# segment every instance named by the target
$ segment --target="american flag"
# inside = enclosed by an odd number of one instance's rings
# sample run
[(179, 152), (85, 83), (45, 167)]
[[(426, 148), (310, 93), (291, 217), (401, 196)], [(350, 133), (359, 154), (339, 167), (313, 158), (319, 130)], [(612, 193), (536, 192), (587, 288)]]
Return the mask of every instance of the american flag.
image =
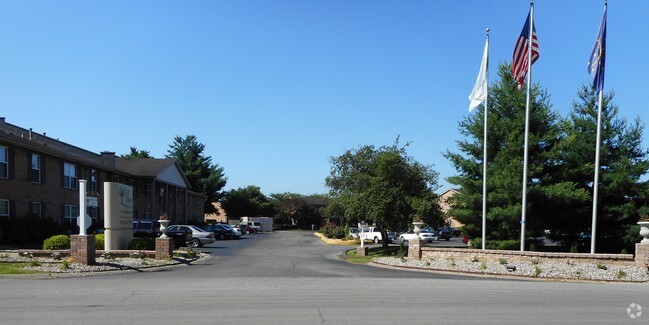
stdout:
[[(525, 24), (517, 41), (513, 55), (512, 68), (512, 74), (514, 78), (518, 83), (519, 90), (523, 87), (528, 68), (529, 35), (529, 31), (531, 10), (527, 17)], [(537, 37), (534, 25), (532, 25), (532, 35), (531, 64), (535, 63), (539, 56), (538, 43)]]

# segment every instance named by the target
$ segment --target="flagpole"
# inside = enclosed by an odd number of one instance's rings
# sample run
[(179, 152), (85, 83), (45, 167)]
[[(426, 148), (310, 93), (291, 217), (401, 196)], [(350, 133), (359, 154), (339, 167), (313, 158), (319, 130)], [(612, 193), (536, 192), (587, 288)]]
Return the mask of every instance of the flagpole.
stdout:
[[(602, 85), (598, 85), (598, 108), (597, 123), (595, 165), (593, 189), (593, 205), (592, 214), (591, 237), (591, 254), (595, 254), (596, 240), (596, 231), (598, 200), (599, 168), (600, 170), (600, 153), (601, 131), (601, 118), (603, 106), (603, 76), (601, 81)], [(605, 17), (607, 10), (607, 1), (605, 0), (604, 7)], [(603, 62), (598, 62), (598, 69), (603, 66)], [(597, 38), (605, 38), (600, 34)], [(605, 47), (602, 51), (606, 51)], [(607, 22), (603, 21), (604, 25)]]
[(597, 219), (597, 212), (598, 190), (599, 177), (600, 155), (601, 127), (601, 120), (603, 101), (603, 90), (600, 90), (599, 92), (597, 124), (596, 143), (596, 150), (595, 165), (594, 180), (593, 189), (594, 187), (593, 198), (593, 210), (591, 232), (591, 254), (595, 254), (596, 223)]
[(529, 44), (528, 53), (528, 66), (526, 87), (526, 100), (525, 123), (524, 148), (524, 158), (522, 190), (522, 204), (521, 227), (521, 236), (520, 251), (525, 251), (525, 226), (526, 218), (527, 196), (527, 185), (528, 155), (529, 130), (530, 100), (530, 93), (532, 53), (533, 26), (534, 13), (533, 0), (530, 3), (529, 39), (528, 40)]
[[(486, 250), (486, 226), (487, 204), (487, 125), (488, 97), (489, 92), (488, 91), (489, 78), (488, 75), (488, 51), (487, 53), (486, 77), (486, 81), (485, 92), (486, 92), (484, 108), (484, 124), (483, 145), (483, 149), (484, 153), (483, 158), (483, 193), (482, 216), (482, 250)], [(490, 29), (488, 27), (486, 30), (486, 36), (487, 48), (489, 41), (489, 33)]]

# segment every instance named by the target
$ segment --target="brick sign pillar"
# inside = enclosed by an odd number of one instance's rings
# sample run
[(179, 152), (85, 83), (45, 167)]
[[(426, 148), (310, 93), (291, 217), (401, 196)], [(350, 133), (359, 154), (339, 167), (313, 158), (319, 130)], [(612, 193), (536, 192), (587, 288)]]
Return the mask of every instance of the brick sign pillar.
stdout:
[(649, 266), (649, 244), (636, 243), (635, 246), (635, 259), (636, 265), (643, 267), (645, 266)]
[(87, 265), (91, 265), (95, 264), (96, 260), (95, 237), (87, 235), (72, 235), (70, 239), (70, 255), (74, 260), (76, 262)]
[(174, 247), (172, 238), (155, 238), (155, 259), (161, 260), (172, 259)]
[(425, 242), (422, 240), (418, 238), (414, 239), (410, 239), (409, 241), (408, 252), (408, 259), (411, 260), (420, 260), (422, 255), (422, 251), (421, 250), (422, 246), (425, 246)]

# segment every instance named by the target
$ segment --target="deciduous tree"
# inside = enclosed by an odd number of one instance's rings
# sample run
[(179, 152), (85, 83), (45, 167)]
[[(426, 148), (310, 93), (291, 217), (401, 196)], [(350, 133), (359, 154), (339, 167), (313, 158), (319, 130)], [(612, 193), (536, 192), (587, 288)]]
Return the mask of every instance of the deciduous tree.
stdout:
[[(377, 148), (371, 145), (362, 146), (354, 150), (348, 150), (341, 156), (331, 158), (332, 167), (330, 176), (326, 180), (326, 184), (330, 189), (331, 201), (326, 211), (329, 216), (337, 216), (348, 223), (354, 220), (363, 220), (381, 227), (383, 238), (387, 238), (387, 229), (397, 230), (408, 226), (416, 215), (432, 223), (443, 217), (434, 193), (438, 186), (437, 181), (438, 174), (430, 167), (421, 164), (408, 155), (404, 147), (400, 147), (397, 140), (394, 145)], [(383, 240), (383, 246), (387, 248), (387, 241)]]

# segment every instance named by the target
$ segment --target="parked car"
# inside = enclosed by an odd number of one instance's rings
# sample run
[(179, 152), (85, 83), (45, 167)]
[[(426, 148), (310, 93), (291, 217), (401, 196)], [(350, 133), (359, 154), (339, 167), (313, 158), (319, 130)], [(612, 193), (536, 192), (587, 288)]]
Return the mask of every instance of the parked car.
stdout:
[(232, 229), (229, 230), (225, 228), (223, 224), (212, 224), (214, 225), (209, 225), (205, 227), (205, 230), (213, 232), (216, 235), (214, 236), (220, 240), (222, 240), (227, 238), (231, 239), (235, 237), (234, 232)]
[(244, 234), (252, 234), (257, 233), (257, 229), (254, 228), (245, 224), (241, 224), (240, 223), (239, 228), (243, 235)]
[(166, 236), (173, 239), (174, 247), (178, 247), (187, 246), (187, 243), (192, 239), (193, 235), (192, 230), (186, 227), (181, 227), (169, 226), (166, 232)]
[[(437, 238), (436, 233), (428, 229), (422, 229), (420, 232), (418, 237), (422, 240), (423, 240), (427, 242), (431, 242), (437, 240)], [(417, 236), (412, 229), (404, 234), (403, 232), (399, 237), (400, 241), (408, 241), (412, 239), (417, 237)]]
[(444, 240), (449, 241), (452, 236), (452, 231), (448, 228), (441, 228), (437, 230), (437, 240), (446, 239)]
[(213, 243), (215, 240), (215, 235), (213, 232), (204, 230), (196, 226), (188, 225), (172, 225), (174, 226), (169, 226), (167, 231), (171, 231), (188, 229), (192, 232), (191, 238), (188, 239), (188, 245), (192, 247), (201, 247), (206, 244)]
[(156, 238), (158, 235), (158, 227), (155, 221), (151, 220), (133, 220), (132, 223), (133, 237), (139, 238), (141, 237), (152, 238)]
[(453, 236), (458, 237), (460, 236), (461, 232), (459, 229), (453, 227), (449, 227), (449, 228), (451, 231)]
[(360, 232), (359, 228), (351, 227), (349, 229), (349, 236), (355, 239), (358, 238), (359, 238), (359, 234)]
[(242, 236), (242, 233), (239, 228), (233, 227), (229, 225), (225, 224), (222, 224), (224, 228), (225, 228), (228, 230), (232, 230), (233, 232), (233, 238), (237, 239)]
[[(377, 244), (383, 241), (383, 240), (380, 227), (368, 227), (363, 234), (364, 235), (366, 240), (367, 239), (371, 240), (376, 244)], [(393, 232), (387, 232), (388, 237), (386, 241), (387, 243), (391, 243), (392, 241), (396, 239), (397, 238), (394, 238)]]
[(257, 232), (261, 232), (262, 226), (261, 227), (261, 222), (257, 221), (245, 221), (240, 224), (241, 225), (239, 226), (244, 225), (254, 228), (256, 231)]
[(409, 241), (418, 237), (417, 236), (411, 229), (410, 231), (402, 233), (398, 237), (401, 242), (408, 241)]

